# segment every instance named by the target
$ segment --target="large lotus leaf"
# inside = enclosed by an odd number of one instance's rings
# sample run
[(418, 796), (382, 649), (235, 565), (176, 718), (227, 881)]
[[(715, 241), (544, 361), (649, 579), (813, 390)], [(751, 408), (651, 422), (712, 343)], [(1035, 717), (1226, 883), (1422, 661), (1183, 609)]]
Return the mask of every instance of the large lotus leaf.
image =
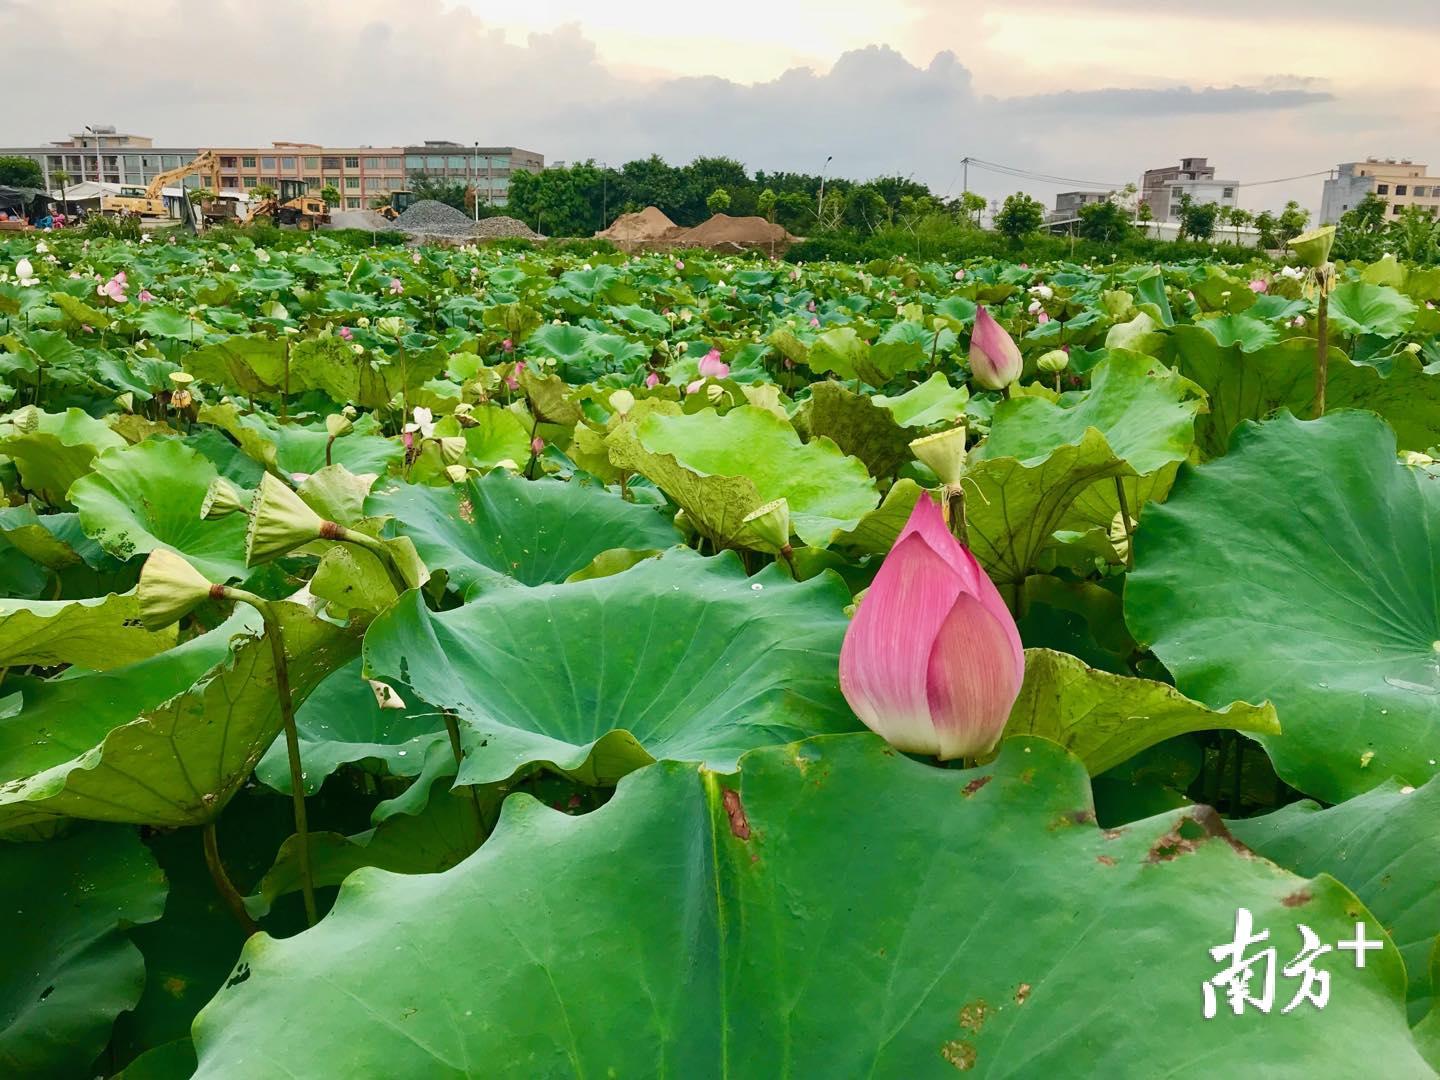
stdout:
[(1062, 405), (1037, 397), (1012, 397), (995, 407), (988, 438), (974, 449), (973, 458), (1014, 457), (1029, 465), (1044, 459), (1058, 447), (1077, 444), (1088, 428), (1098, 428), (1115, 454), (1125, 460), (1138, 475), (1148, 474), (1167, 464), (1184, 461), (1192, 445), (1195, 415), (1203, 408), (1199, 387), (1149, 356), (1116, 350), (1092, 370), (1090, 388), (1075, 400), (1063, 399)]
[(1312, 796), (1338, 803), (1397, 775), (1418, 786), (1440, 771), (1440, 501), (1440, 487), (1430, 473), (1398, 464), (1393, 433), (1369, 413), (1345, 411), (1306, 423), (1284, 413), (1270, 422), (1240, 426), (1227, 456), (1204, 466), (1183, 469), (1168, 502), (1150, 506), (1136, 540), (1136, 565), (1126, 587), (1126, 619), (1137, 640), (1152, 647), (1183, 693), (1216, 708), (1235, 700), (1274, 702), (1284, 734), (1260, 737), (1282, 778)]
[(87, 562), (86, 556), (104, 558), (103, 552), (79, 528), (77, 515), (72, 512), (37, 515), (32, 505), (28, 504), (0, 508), (0, 534), (9, 544), (40, 565), (52, 570), (60, 570)]
[(1233, 313), (1197, 320), (1195, 325), (1202, 326), (1211, 333), (1222, 347), (1236, 346), (1246, 353), (1253, 352), (1275, 343), (1280, 336), (1277, 327), (1251, 315)]
[(747, 749), (813, 734), (856, 729), (857, 723), (839, 693), (836, 673), (850, 592), (831, 574), (797, 584), (773, 567), (748, 579), (732, 554), (708, 559), (677, 549), (618, 574), (570, 584), (487, 590), (461, 608), (432, 614), (413, 593), (375, 621), (365, 637), (366, 675), (406, 684), (431, 705), (454, 712), (470, 731), (460, 783), (502, 781), (530, 762), (548, 762), (589, 782), (606, 782), (657, 759), (701, 760), (725, 768)]
[(802, 405), (795, 418), (795, 427), (807, 440), (826, 435), (844, 453), (860, 459), (872, 475), (879, 477), (888, 476), (911, 457), (909, 442), (912, 436), (897, 422), (892, 413), (868, 396), (854, 393), (833, 380), (812, 384), (810, 396)]
[(841, 452), (830, 439), (821, 436), (805, 444), (789, 423), (760, 407), (745, 405), (720, 415), (711, 409), (679, 416), (652, 413), (632, 424), (622, 424), (606, 439), (616, 464), (644, 474), (676, 501), (704, 534), (724, 542), (739, 534), (742, 517), (765, 503), (782, 498), (788, 500), (793, 530), (807, 545), (824, 546), (839, 532), (851, 529), (879, 502), (877, 487), (862, 462)]
[(1385, 926), (1403, 954), (1409, 975), (1411, 1018), (1420, 1019), (1435, 993), (1430, 970), (1431, 956), (1440, 940), (1440, 848), (1434, 832), (1440, 819), (1440, 778), (1417, 789), (1392, 780), (1354, 799), (1325, 810), (1310, 800), (1290, 805), (1265, 816), (1231, 822), (1232, 831), (1245, 844), (1288, 870), (1304, 875), (1331, 874), (1353, 890)]
[(1371, 334), (1387, 338), (1397, 337), (1408, 329), (1416, 313), (1416, 305), (1409, 297), (1391, 287), (1356, 281), (1343, 284), (1335, 288), (1329, 298), (1329, 318), (1332, 329), (1345, 334), (1360, 335)]
[[(1263, 419), (1283, 407), (1306, 417), (1314, 410), (1316, 342), (1308, 339), (1291, 339), (1253, 353), (1244, 353), (1237, 347), (1221, 347), (1205, 329), (1178, 325), (1171, 334), (1180, 371), (1205, 389), (1210, 398), (1210, 414), (1198, 417), (1197, 442), (1206, 457), (1223, 455), (1233, 430), (1243, 421)], [(1405, 351), (1393, 358), (1388, 374), (1369, 364), (1353, 362), (1334, 346), (1329, 351), (1326, 409), (1355, 408), (1372, 410), (1385, 418), (1395, 430), (1402, 448), (1422, 450), (1440, 443), (1440, 372), (1426, 372), (1419, 358)]]
[(1077, 499), (1097, 481), (1131, 477), (1134, 471), (1115, 454), (1097, 428), (1087, 428), (1076, 444), (1060, 446), (1042, 459), (1028, 464), (1014, 457), (991, 457), (972, 462), (967, 469), (965, 483), (967, 534), (971, 551), (998, 583), (1019, 586), (1034, 565), (1036, 556), (1071, 511)]
[(969, 387), (951, 388), (943, 372), (936, 372), (923, 382), (902, 394), (891, 397), (875, 395), (872, 400), (890, 411), (897, 423), (906, 428), (921, 428), (940, 423), (954, 424), (964, 413), (969, 397)]
[(915, 320), (900, 320), (891, 324), (877, 339), (869, 352), (868, 365), (880, 384), (903, 372), (915, 371), (933, 364), (938, 353), (947, 353), (953, 349), (957, 339), (954, 331), (946, 328), (933, 331)]
[(69, 663), (95, 670), (105, 670), (140, 660), (174, 646), (177, 632), (174, 625), (160, 632), (148, 632), (139, 622), (139, 601), (133, 592), (83, 600), (47, 601), (0, 599), (0, 668), (27, 663), (46, 667)]
[[(382, 474), (405, 456), (401, 442), (357, 431), (331, 441), (323, 422), (310, 427), (293, 424), (279, 424), (260, 414), (242, 415), (233, 404), (222, 404), (201, 409), (200, 419), (229, 433), (253, 459), (287, 475), (315, 473), (328, 464), (342, 464), (353, 474)], [(365, 423), (365, 427), (373, 429), (374, 423)], [(327, 463), (327, 444), (331, 450)]]
[[(250, 773), (282, 728), (271, 645), (260, 633), (241, 631), (231, 643), (236, 621), (166, 653), (110, 672), (81, 675), (22, 688), (24, 709), (1, 724), (0, 830), (10, 830), (64, 816), (164, 826), (195, 824), (213, 819)], [(279, 601), (275, 606), (284, 634), (293, 699), (298, 705), (320, 681), (357, 653), (359, 632), (321, 620), (300, 604)], [(215, 661), (216, 644), (225, 650)]]
[(286, 342), (262, 335), (230, 336), (192, 351), (185, 356), (185, 368), (197, 378), (219, 386), (236, 389), (250, 396), (273, 393), (285, 384)]
[[(1337, 952), (1315, 961), (1333, 973), (1325, 1010), (1303, 1005), (1284, 1017), (1250, 1011), (1202, 1021), (1202, 985), (1221, 971), (1206, 950), (1232, 940), (1237, 906), (1246, 906), (1286, 962), (1300, 946), (1299, 918), (1327, 942), (1353, 936), (1358, 918), (1374, 940), (1383, 932), (1348, 890), (1325, 875), (1308, 882), (1235, 850), (1207, 811), (1177, 811), (1110, 832), (1095, 827), (1084, 767), (1046, 740), (1011, 739), (997, 763), (962, 772), (912, 762), (867, 734), (754, 750), (733, 776), (668, 761), (628, 777), (608, 805), (573, 819), (522, 795), (507, 799), (499, 828), (478, 853), (444, 874), (404, 877), (366, 868), (349, 878), (329, 916), (312, 931), (283, 941), (253, 938), (242, 955), (241, 970), (196, 1019), (199, 1077), (390, 1076), (821, 1076), (944, 1077), (972, 1069), (985, 1076), (1157, 1075), (1430, 1076), (1404, 1023), (1404, 967), (1389, 941), (1357, 971)], [(298, 1015), (324, 1016), (302, 1039), (286, 1038)], [(1277, 1011), (1300, 985), (1276, 972)]]
[(48, 413), (35, 409), (22, 410), (0, 426), (0, 453), (14, 460), (23, 485), (53, 506), (66, 506), (67, 492), (72, 484), (90, 471), (96, 456), (107, 450), (126, 447), (126, 441), (107, 425), (77, 408), (71, 408), (62, 414)]
[(106, 551), (123, 560), (164, 547), (177, 551), (214, 582), (245, 576), (244, 540), (246, 525), (244, 515), (234, 514), (207, 522), (200, 513), (207, 489), (217, 475), (214, 465), (196, 450), (170, 439), (150, 439), (131, 447), (107, 451), (95, 460), (93, 473), (78, 480), (70, 491), (83, 527)]
[(1168, 684), (1096, 670), (1073, 656), (1050, 649), (1026, 649), (1024, 681), (1005, 728), (1005, 738), (1021, 735), (1043, 736), (1064, 746), (1078, 757), (1094, 776), (1169, 738), (1190, 732), (1221, 729), (1280, 734), (1280, 728), (1273, 706), (1237, 702), (1215, 711), (1185, 697)]
[[(380, 762), (391, 776), (408, 777), (421, 774), (433, 749), (443, 744), (445, 754), (452, 754), (442, 716), (403, 687), (397, 689), (405, 709), (382, 709), (369, 683), (363, 678), (361, 658), (357, 657), (323, 680), (296, 714), (304, 785), (307, 795), (319, 791), (325, 780), (345, 763)], [(255, 768), (257, 778), (276, 790), (289, 795), (291, 787), (286, 747), (283, 738), (277, 738)]]
[(45, 843), (0, 843), (0, 909), (5, 912), (6, 942), (0, 953), (0, 1073), (10, 1077), (92, 1076), (91, 1064), (105, 1045), (116, 1016), (138, 1002), (146, 978), (142, 955), (126, 934), (126, 928), (158, 919), (166, 905), (166, 878), (132, 828), (94, 826)]
[(676, 528), (652, 507), (634, 504), (599, 488), (551, 480), (527, 481), (500, 469), (444, 489), (392, 483), (373, 492), (366, 504), (368, 514), (393, 516), (397, 531), (411, 538), (428, 567), (449, 569), (451, 581), (462, 593), (477, 581), (503, 574), (528, 585), (558, 582), (589, 564), (599, 553), (613, 548), (664, 549), (681, 541)]

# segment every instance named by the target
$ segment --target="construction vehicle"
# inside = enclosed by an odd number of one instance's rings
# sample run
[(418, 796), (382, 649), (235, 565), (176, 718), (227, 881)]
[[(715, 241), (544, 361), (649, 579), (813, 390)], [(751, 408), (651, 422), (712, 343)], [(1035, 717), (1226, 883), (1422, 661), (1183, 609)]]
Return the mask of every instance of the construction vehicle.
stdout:
[(416, 201), (414, 193), (407, 190), (398, 190), (390, 192), (389, 203), (375, 208), (387, 221), (394, 221)]
[(143, 217), (169, 217), (163, 194), (164, 188), (179, 183), (189, 176), (199, 173), (209, 173), (211, 190), (220, 190), (220, 175), (219, 156), (208, 150), (199, 154), (189, 162), (177, 168), (160, 173), (144, 188), (127, 189), (120, 195), (101, 195), (100, 212), (109, 215), (131, 214)]
[(317, 225), (330, 223), (329, 206), (320, 197), (306, 194), (307, 188), (304, 181), (281, 179), (279, 191), (274, 195), (256, 202), (240, 224), (249, 225), (261, 217), (268, 217), (277, 225), (292, 225), (303, 231), (313, 230)]

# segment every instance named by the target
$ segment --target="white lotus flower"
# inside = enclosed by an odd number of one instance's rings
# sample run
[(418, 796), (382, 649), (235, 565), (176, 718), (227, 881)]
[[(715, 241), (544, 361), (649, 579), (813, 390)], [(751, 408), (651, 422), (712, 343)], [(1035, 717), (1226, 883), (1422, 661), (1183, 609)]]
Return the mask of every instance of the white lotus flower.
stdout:
[(424, 438), (432, 438), (434, 427), (432, 410), (424, 407), (418, 406), (413, 409), (413, 422), (405, 425), (404, 431), (413, 433), (417, 432)]
[(35, 250), (37, 254), (45, 254), (49, 249), (47, 244), (43, 240), (36, 243)]
[(33, 267), (30, 261), (26, 258), (22, 257), (16, 264), (15, 270), (18, 281), (21, 286), (27, 286), (35, 284), (38, 279), (35, 277)]

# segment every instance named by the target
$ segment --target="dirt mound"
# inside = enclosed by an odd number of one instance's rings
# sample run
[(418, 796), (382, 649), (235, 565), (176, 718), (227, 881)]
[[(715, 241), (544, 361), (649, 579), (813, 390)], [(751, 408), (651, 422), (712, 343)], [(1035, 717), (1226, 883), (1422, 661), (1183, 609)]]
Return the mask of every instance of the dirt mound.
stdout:
[(745, 249), (760, 248), (780, 250), (797, 240), (787, 230), (758, 216), (734, 217), (721, 213), (690, 229), (683, 231), (671, 238), (671, 242), (677, 247), (701, 247), (723, 249)]
[(500, 215), (481, 219), (473, 228), (472, 235), (478, 239), (509, 238), (540, 239), (539, 235), (522, 221), (512, 217)]
[(652, 243), (665, 240), (681, 230), (665, 213), (654, 206), (648, 206), (644, 210), (620, 216), (606, 229), (595, 234), (597, 238), (606, 239), (619, 246)]

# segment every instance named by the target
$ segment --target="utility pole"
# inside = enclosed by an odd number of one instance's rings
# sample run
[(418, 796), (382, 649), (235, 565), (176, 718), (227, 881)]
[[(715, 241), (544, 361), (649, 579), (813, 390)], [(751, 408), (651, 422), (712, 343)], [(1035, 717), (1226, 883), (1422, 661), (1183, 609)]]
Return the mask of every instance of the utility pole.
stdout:
[(602, 211), (601, 232), (608, 226), (608, 162), (602, 162)]
[(474, 221), (478, 224), (479, 218), (478, 164), (478, 156), (479, 144), (476, 140), (472, 154), (472, 178), (471, 189), (473, 204)]

